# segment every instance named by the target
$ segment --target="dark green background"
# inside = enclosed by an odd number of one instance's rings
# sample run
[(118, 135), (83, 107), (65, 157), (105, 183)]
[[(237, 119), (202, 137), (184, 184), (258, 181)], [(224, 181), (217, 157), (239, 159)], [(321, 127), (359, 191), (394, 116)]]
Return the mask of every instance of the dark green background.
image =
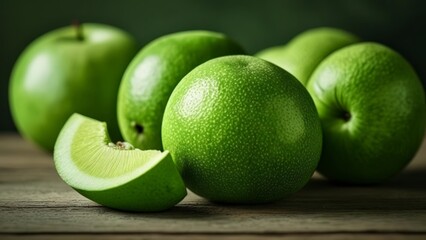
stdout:
[(422, 23), (426, 22), (425, 5), (420, 1), (379, 1), (367, 0), (339, 1), (335, 0), (325, 1), (314, 0), (286, 1), (251, 0), (241, 1), (213, 0), (209, 1), (183, 0), (174, 1), (156, 0), (132, 0), (122, 1), (82, 0), (67, 1), (53, 0), (0, 0), (0, 55), (0, 131), (14, 131), (15, 127), (12, 122), (8, 105), (8, 82), (13, 65), (19, 55), (30, 42), (43, 33), (68, 24), (77, 19), (82, 22), (97, 22), (109, 24), (122, 28), (134, 35), (142, 46), (157, 37), (172, 32), (194, 29), (207, 29), (226, 33), (239, 42), (251, 53), (273, 45), (284, 44), (295, 35), (307, 29), (320, 26), (330, 26), (345, 29), (354, 33), (366, 40), (381, 42), (398, 51), (412, 63), (423, 81), (426, 79), (426, 29)]

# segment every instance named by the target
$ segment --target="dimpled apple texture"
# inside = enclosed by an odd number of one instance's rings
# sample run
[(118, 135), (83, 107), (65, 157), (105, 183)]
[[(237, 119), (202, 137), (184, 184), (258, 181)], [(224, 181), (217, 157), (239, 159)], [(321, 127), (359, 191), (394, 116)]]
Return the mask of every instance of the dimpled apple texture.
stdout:
[(213, 201), (233, 203), (263, 203), (279, 200), (299, 190), (308, 182), (316, 167), (320, 157), (322, 138), (320, 123), (313, 101), (301, 83), (285, 70), (264, 60), (248, 56), (228, 56), (214, 59), (199, 66), (186, 75), (174, 90), (165, 110), (162, 132), (164, 148), (169, 150), (189, 189), (197, 194)]

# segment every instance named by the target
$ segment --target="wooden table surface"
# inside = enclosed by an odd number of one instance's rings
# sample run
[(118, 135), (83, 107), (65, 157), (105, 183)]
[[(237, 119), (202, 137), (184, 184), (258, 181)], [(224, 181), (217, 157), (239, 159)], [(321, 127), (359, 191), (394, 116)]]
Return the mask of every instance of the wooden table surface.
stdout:
[(39, 150), (15, 134), (1, 134), (0, 139), (0, 239), (283, 239), (426, 239), (426, 145), (425, 143), (407, 169), (386, 184), (362, 187), (332, 185), (316, 174), (305, 188), (293, 196), (277, 203), (265, 205), (220, 205), (211, 203), (191, 193), (179, 204), (170, 210), (159, 213), (129, 213), (112, 210), (98, 205), (84, 198), (61, 181), (54, 169), (52, 156)]

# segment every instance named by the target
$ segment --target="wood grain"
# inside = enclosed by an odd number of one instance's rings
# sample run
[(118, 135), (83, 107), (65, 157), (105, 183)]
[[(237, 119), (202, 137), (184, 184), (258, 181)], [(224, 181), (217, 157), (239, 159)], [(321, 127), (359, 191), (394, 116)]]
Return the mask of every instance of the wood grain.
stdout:
[(359, 233), (336, 234), (330, 233), (325, 234), (311, 233), (283, 234), (228, 234), (224, 235), (218, 234), (185, 234), (181, 235), (173, 234), (141, 234), (139, 233), (135, 234), (129, 233), (127, 234), (60, 234), (48, 235), (44, 234), (36, 235), (19, 234), (13, 235), (1, 235), (2, 240), (26, 239), (39, 240), (54, 240), (58, 239), (69, 240), (130, 240), (150, 239), (155, 240), (161, 239), (169, 240), (186, 240), (190, 239), (203, 240), (215, 239), (226, 240), (256, 240), (260, 239), (275, 240), (281, 239), (292, 240), (339, 240), (343, 239), (348, 240), (356, 240), (360, 239), (369, 240), (375, 240), (379, 239), (394, 240), (402, 239), (407, 240), (424, 240), (425, 236), (422, 234), (393, 234), (371, 233), (367, 234)]
[(55, 171), (51, 155), (41, 151), (14, 134), (0, 135), (0, 239), (163, 239), (276, 239), (284, 237), (292, 239), (426, 239), (426, 144), (424, 144), (408, 168), (386, 184), (371, 186), (344, 186), (331, 184), (316, 174), (305, 188), (293, 196), (280, 202), (264, 205), (222, 205), (209, 202), (191, 193), (180, 203), (170, 210), (159, 213), (125, 213), (102, 207), (84, 198), (61, 181)]

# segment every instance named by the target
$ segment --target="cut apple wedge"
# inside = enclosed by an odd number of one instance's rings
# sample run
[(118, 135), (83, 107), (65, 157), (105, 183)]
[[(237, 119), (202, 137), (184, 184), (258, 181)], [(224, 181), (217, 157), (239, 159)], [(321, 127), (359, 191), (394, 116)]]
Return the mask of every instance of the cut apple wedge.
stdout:
[(187, 194), (184, 183), (168, 151), (147, 150), (143, 151), (135, 148), (130, 144), (125, 142), (112, 143), (108, 135), (106, 123), (89, 118), (79, 114), (73, 114), (65, 124), (57, 139), (54, 151), (54, 160), (56, 169), (60, 177), (70, 186), (87, 198), (104, 206), (125, 211), (144, 211), (148, 212), (165, 210), (180, 202)]

